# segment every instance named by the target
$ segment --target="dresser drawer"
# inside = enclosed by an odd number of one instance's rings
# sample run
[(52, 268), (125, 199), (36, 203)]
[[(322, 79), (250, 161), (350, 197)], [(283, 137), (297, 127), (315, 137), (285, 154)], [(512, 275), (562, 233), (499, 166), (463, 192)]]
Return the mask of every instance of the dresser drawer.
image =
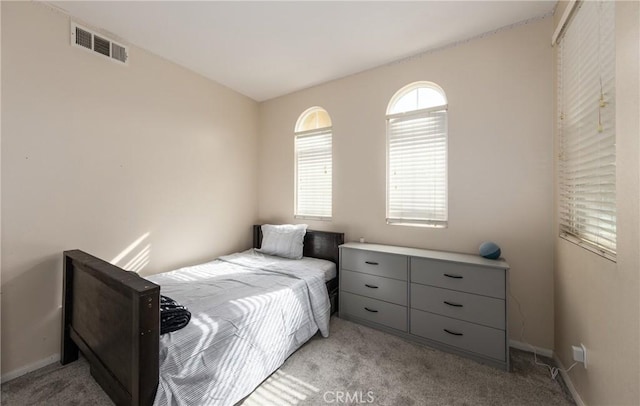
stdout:
[(493, 297), (503, 299), (505, 298), (505, 270), (477, 266), (466, 264), (411, 257), (411, 281), (417, 283)]
[(343, 270), (341, 273), (341, 279), (340, 288), (344, 291), (393, 303), (405, 306), (407, 305), (407, 282), (373, 275)]
[(499, 329), (505, 329), (505, 300), (499, 299), (429, 286), (411, 283), (411, 307), (416, 309), (430, 312)]
[(343, 248), (341, 254), (341, 258), (342, 268), (349, 270), (401, 280), (407, 280), (407, 257), (405, 256), (377, 252), (364, 250), (358, 250)]
[(411, 313), (411, 333), (426, 338), (502, 361), (506, 361), (505, 346), (505, 331), (491, 328), (418, 310), (412, 308)]
[(340, 296), (341, 304), (340, 313), (351, 315), (399, 330), (407, 332), (407, 308), (405, 307), (345, 292), (341, 292)]

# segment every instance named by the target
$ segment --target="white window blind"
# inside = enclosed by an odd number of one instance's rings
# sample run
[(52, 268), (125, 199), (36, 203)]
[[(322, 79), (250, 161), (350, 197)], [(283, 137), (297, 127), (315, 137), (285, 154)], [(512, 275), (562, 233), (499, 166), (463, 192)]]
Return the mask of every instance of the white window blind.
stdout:
[(330, 218), (332, 214), (332, 133), (330, 129), (308, 131), (303, 133), (296, 133), (295, 142), (296, 182), (296, 200), (295, 213), (296, 217), (313, 218)]
[(559, 131), (560, 135), (559, 168), (559, 219), (561, 236), (610, 259), (615, 259), (616, 245), (616, 156), (615, 133), (615, 5), (613, 1), (581, 2), (560, 41), (558, 79)]
[[(447, 119), (446, 104), (415, 110), (387, 115), (387, 141), (388, 145), (387, 158), (387, 223), (420, 224), (441, 227), (447, 226)], [(394, 99), (397, 104), (406, 104), (407, 98), (400, 95), (393, 98), (389, 111), (394, 112)], [(423, 92), (416, 91), (415, 87), (407, 89), (407, 96), (412, 99)], [(440, 98), (431, 98), (438, 104), (446, 102), (443, 94), (439, 94)], [(418, 99), (415, 103), (415, 107), (421, 107), (425, 104)]]

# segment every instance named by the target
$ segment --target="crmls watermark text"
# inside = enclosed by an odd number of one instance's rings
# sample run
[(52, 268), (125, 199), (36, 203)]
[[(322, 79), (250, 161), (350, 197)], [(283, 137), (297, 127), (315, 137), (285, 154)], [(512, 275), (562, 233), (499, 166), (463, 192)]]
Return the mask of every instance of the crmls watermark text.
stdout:
[(364, 391), (328, 391), (323, 394), (323, 398), (326, 403), (333, 404), (370, 404), (375, 401), (374, 392), (372, 391), (362, 392)]

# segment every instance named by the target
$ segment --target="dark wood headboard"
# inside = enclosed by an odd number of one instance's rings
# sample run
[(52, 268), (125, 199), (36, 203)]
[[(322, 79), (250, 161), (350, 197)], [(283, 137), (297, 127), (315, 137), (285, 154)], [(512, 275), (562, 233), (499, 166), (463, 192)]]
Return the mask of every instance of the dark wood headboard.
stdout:
[(80, 250), (63, 252), (63, 286), (61, 364), (66, 364), (77, 359), (80, 349), (91, 365), (90, 373), (117, 405), (149, 405), (153, 403), (159, 378), (160, 287), (134, 273), (126, 271)]
[[(344, 233), (330, 232), (311, 230), (307, 230), (304, 239), (303, 256), (329, 260), (333, 262), (339, 267), (339, 246), (344, 243)], [(262, 234), (261, 225), (253, 225), (253, 248), (261, 248)]]

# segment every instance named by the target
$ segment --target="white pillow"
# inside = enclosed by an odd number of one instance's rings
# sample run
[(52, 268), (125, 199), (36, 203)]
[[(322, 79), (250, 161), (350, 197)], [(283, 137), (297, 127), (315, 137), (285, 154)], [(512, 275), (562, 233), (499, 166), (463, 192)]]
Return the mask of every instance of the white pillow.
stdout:
[(289, 225), (273, 225), (265, 224), (261, 226), (263, 236), (261, 248), (256, 251), (264, 254), (278, 256), (293, 259), (301, 259), (303, 256), (303, 242), (307, 227), (307, 224)]

